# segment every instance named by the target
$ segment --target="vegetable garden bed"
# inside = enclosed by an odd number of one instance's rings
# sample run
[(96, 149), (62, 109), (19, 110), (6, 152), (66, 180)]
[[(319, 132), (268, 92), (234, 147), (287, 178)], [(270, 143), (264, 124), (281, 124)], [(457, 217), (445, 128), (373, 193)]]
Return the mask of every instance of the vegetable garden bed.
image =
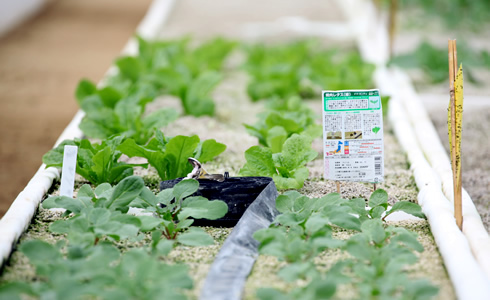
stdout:
[[(174, 299), (198, 298), (209, 268), (231, 230), (226, 228), (190, 228), (189, 217), (215, 219), (223, 215), (221, 203), (189, 197), (197, 188), (194, 180), (187, 180), (170, 190), (158, 191), (159, 181), (186, 176), (192, 168), (185, 163), (190, 156), (200, 159), (209, 173), (272, 177), (281, 193), (276, 208), (283, 214), (275, 220), (284, 226), (262, 229), (253, 236), (261, 243), (259, 256), (245, 285), (244, 299), (298, 299), (300, 294), (307, 299), (333, 298), (398, 297), (425, 299), (437, 294), (437, 299), (455, 299), (455, 293), (426, 220), (402, 216), (403, 222), (381, 218), (388, 206), (422, 216), (416, 204), (418, 191), (407, 158), (394, 136), (390, 125), (385, 119), (385, 181), (374, 194), (369, 183), (341, 183), (341, 195), (333, 194), (336, 184), (323, 180), (323, 161), (316, 157), (321, 148), (315, 114), (320, 111), (318, 102), (307, 98), (315, 97), (315, 90), (323, 84), (336, 90), (357, 81), (356, 88), (371, 88), (373, 66), (363, 63), (356, 52), (323, 50), (313, 42), (298, 42), (281, 46), (241, 45), (221, 39), (198, 44), (198, 51), (183, 40), (171, 43), (153, 43), (139, 39), (140, 57), (123, 57), (116, 62), (119, 74), (105, 80), (106, 88), (98, 88), (84, 80), (77, 91), (78, 101), (87, 114), (80, 125), (87, 135), (104, 140), (102, 146), (89, 146), (88, 142), (76, 142), (87, 165), (94, 162), (93, 175), (80, 164), (76, 184), (77, 205), (60, 196), (47, 198), (20, 241), (20, 251), (15, 251), (5, 265), (1, 280), (4, 294), (18, 295), (20, 290), (35, 296), (53, 294), (57, 297), (86, 295), (107, 298), (125, 296)], [(274, 66), (260, 59), (269, 55), (272, 62), (283, 55), (292, 63), (274, 76)], [(44, 157), (48, 165), (59, 166), (62, 151), (58, 148)], [(150, 215), (131, 217), (124, 215), (130, 206), (145, 209)], [(300, 68), (310, 68), (312, 77), (290, 79), (283, 74), (297, 74)], [(68, 283), (56, 275), (56, 268), (73, 274), (76, 278)], [(332, 74), (321, 73), (331, 67), (350, 71), (349, 77), (340, 78), (348, 71)], [(47, 208), (62, 207), (75, 214), (64, 216)], [(82, 268), (81, 263), (105, 265), (106, 270)], [(118, 222), (115, 228), (107, 228), (100, 218)], [(115, 164), (97, 162), (102, 153)], [(47, 195), (58, 195), (58, 186), (56, 181)], [(108, 138), (117, 132), (126, 134), (124, 138)], [(132, 170), (129, 164), (135, 164), (134, 177), (124, 170)], [(335, 83), (317, 81), (329, 76)], [(169, 108), (188, 115), (178, 117)], [(226, 56), (231, 53), (221, 67), (220, 59)], [(38, 238), (56, 246), (32, 240)], [(79, 224), (85, 218), (93, 223)], [(141, 166), (147, 162), (152, 166), (147, 169)], [(311, 62), (303, 62), (305, 57), (312, 57)], [(155, 99), (147, 104), (147, 96)], [(320, 65), (319, 71), (311, 67)]]

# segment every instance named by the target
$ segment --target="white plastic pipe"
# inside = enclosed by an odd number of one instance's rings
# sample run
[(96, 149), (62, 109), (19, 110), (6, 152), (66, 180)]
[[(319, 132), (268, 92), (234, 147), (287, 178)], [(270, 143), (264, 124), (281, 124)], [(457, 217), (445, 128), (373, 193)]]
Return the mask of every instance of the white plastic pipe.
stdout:
[[(17, 197), (0, 221), (0, 267), (7, 260), (16, 242), (29, 225), (42, 199), (52, 185), (53, 180), (58, 179), (60, 174), (58, 168), (45, 168), (44, 163), (36, 173), (21, 193)], [(154, 0), (142, 21), (140, 23), (136, 31), (140, 35), (146, 38), (155, 38), (162, 29), (173, 6), (175, 0)], [(67, 139), (81, 138), (84, 135), (78, 127), (84, 115), (83, 111), (78, 111), (70, 123), (63, 132), (55, 144), (55, 146)], [(137, 54), (137, 44), (132, 37), (123, 49), (122, 54), (131, 55)]]

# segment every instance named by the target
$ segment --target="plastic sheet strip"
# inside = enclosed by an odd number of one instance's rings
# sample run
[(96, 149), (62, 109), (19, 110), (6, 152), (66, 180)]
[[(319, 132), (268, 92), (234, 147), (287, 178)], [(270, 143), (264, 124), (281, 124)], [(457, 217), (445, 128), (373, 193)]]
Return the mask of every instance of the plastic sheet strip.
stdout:
[(268, 227), (278, 214), (278, 212), (275, 207), (275, 200), (278, 195), (274, 182), (271, 181), (246, 211), (222, 246), (209, 271), (201, 292), (200, 300), (230, 300), (241, 299), (246, 280), (258, 255), (258, 243), (253, 237), (253, 233), (259, 229)]

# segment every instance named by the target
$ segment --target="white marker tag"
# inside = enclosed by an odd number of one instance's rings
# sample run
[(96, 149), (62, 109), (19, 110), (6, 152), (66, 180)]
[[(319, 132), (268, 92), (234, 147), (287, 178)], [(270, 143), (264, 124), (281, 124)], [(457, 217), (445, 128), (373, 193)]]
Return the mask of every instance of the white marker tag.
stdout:
[(64, 153), (61, 178), (60, 193), (61, 196), (66, 196), (72, 198), (73, 196), (75, 176), (77, 158), (78, 146), (66, 145), (64, 147)]

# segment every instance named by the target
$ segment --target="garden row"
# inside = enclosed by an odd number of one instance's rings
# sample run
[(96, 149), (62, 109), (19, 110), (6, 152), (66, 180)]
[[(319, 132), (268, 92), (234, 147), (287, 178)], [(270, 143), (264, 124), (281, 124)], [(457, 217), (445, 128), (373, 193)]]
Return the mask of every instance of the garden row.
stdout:
[[(58, 241), (54, 244), (39, 240), (27, 240), (18, 247), (36, 269), (23, 281), (15, 271), (16, 265), (6, 267), (4, 276), (15, 280), (3, 280), (0, 292), (14, 298), (26, 293), (40, 298), (50, 296), (61, 299), (89, 296), (107, 298), (180, 299), (197, 295), (200, 278), (192, 291), (192, 277), (197, 275), (190, 259), (188, 268), (180, 264), (191, 246), (218, 245), (207, 257), (211, 260), (229, 231), (191, 226), (195, 218), (217, 219), (225, 215), (228, 209), (224, 202), (191, 195), (198, 189), (199, 182), (193, 179), (183, 180), (173, 188), (158, 191), (158, 182), (187, 176), (193, 168), (187, 161), (190, 156), (218, 171), (226, 169), (244, 176), (271, 176), (279, 190), (300, 189), (286, 192), (277, 199), (277, 208), (281, 213), (270, 228), (255, 233), (262, 254), (277, 256), (281, 266), (277, 276), (289, 283), (281, 290), (259, 289), (256, 296), (262, 299), (293, 299), (300, 294), (311, 299), (341, 297), (336, 291), (351, 287), (356, 298), (379, 298), (426, 299), (438, 292), (428, 281), (408, 279), (404, 268), (418, 259), (413, 253), (424, 251), (415, 234), (401, 227), (390, 226), (383, 222), (390, 213), (400, 210), (422, 217), (419, 205), (406, 201), (393, 202), (395, 197), (413, 200), (416, 191), (409, 171), (402, 153), (387, 153), (398, 158), (388, 159), (386, 183), (384, 188), (395, 193), (388, 204), (388, 194), (382, 189), (369, 196), (370, 186), (360, 183), (344, 185), (343, 199), (337, 194), (326, 194), (326, 185), (322, 178), (322, 164), (315, 141), (322, 134), (317, 115), (305, 100), (314, 97), (320, 89), (372, 88), (371, 78), (374, 67), (363, 63), (356, 51), (324, 50), (312, 41), (301, 41), (279, 46), (243, 45), (220, 38), (195, 46), (189, 38), (172, 41), (149, 41), (139, 38), (139, 55), (119, 58), (116, 62), (118, 73), (108, 78), (104, 86), (99, 88), (87, 80), (81, 80), (75, 95), (85, 115), (79, 126), (89, 139), (66, 141), (42, 157), (45, 165), (61, 167), (64, 145), (75, 145), (79, 148), (76, 170), (78, 175), (76, 199), (56, 195), (47, 198), (40, 209), (61, 208), (67, 210), (46, 228)], [(243, 152), (244, 141), (240, 122), (220, 111), (222, 100), (235, 107), (256, 105), (249, 100), (265, 102), (265, 109), (257, 115), (257, 123), (244, 126), (259, 142)], [(242, 69), (248, 73), (247, 103), (233, 103), (231, 98), (212, 100), (212, 96), (235, 80), (243, 84)], [(343, 253), (343, 258), (328, 265), (318, 263), (318, 259), (336, 251)], [(246, 56), (244, 63), (233, 63), (233, 54)], [(132, 207), (148, 214), (134, 216), (127, 213)], [(211, 138), (202, 140), (205, 135), (226, 139), (227, 146)], [(179, 135), (174, 132), (189, 134), (198, 131), (200, 135)], [(339, 237), (338, 233), (347, 231), (348, 236)], [(231, 84), (230, 91), (240, 85)], [(181, 105), (174, 105), (177, 98)]]

